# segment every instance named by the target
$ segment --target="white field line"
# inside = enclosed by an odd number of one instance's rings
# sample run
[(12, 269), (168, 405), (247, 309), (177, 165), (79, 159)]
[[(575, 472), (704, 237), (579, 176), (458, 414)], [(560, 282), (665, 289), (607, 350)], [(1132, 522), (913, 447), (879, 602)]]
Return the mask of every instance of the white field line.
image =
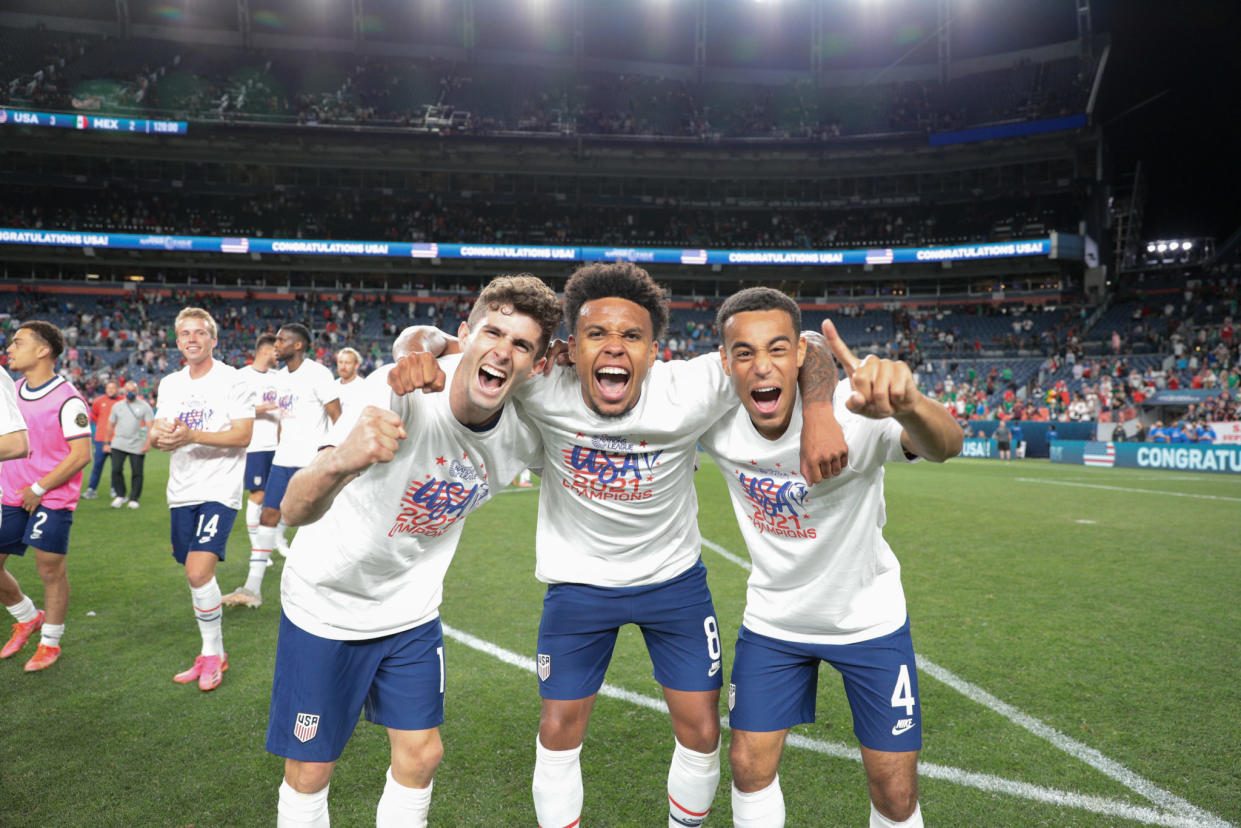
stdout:
[[(924, 776), (943, 780), (991, 793), (1003, 794), (1062, 807), (1072, 808), (1169, 828), (1232, 828), (1228, 824), (1209, 815), (1171, 814), (1102, 797), (1089, 796), (996, 777), (932, 763), (919, 762), (919, 773)], [(505, 663), (532, 673), (536, 671), (535, 661), (441, 622), (444, 634), (448, 637)], [(791, 733), (788, 738), (789, 745), (837, 758), (861, 762), (860, 751), (856, 748)], [(629, 691), (606, 683), (600, 689), (600, 695), (634, 704), (662, 714), (668, 713), (664, 700)], [(728, 728), (728, 717), (721, 717), (721, 727)]]
[[(916, 654), (918, 668), (974, 701), (988, 708), (1129, 788), (1133, 791), (1170, 812), (1169, 818), (1189, 820), (1181, 824), (1226, 826), (1230, 824), (1157, 786), (1094, 749), (1077, 741), (1033, 717), (1002, 701), (979, 687), (960, 678), (921, 655)], [(704, 538), (702, 545), (749, 571), (751, 563)], [(1060, 792), (1051, 792), (1056, 798), (1039, 801), (1060, 802), (1065, 797), (1094, 798)], [(945, 767), (946, 772), (963, 775), (967, 772)], [(1020, 786), (1025, 784), (999, 780), (1013, 786)], [(920, 762), (920, 772), (931, 766)], [(1034, 790), (1045, 791), (1050, 790), (1032, 786)], [(1121, 803), (1114, 803), (1120, 807), (1132, 807)], [(1165, 821), (1151, 824), (1173, 824)], [(1120, 813), (1097, 811), (1116, 815)], [(1115, 802), (1111, 800), (1098, 800), (1102, 802)], [(998, 790), (990, 787), (984, 790)]]
[(1178, 497), (1236, 502), (1241, 502), (1241, 497), (1236, 497), (1147, 489), (1096, 484), (1037, 478), (1018, 477), (1013, 479), (1019, 482), (1036, 483), (1126, 492)]

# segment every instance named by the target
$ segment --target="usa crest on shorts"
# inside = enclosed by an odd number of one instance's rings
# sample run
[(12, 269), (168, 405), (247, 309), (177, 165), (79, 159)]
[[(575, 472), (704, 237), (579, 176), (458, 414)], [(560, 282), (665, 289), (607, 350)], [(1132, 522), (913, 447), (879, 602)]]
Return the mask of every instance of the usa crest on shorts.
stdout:
[(538, 653), (537, 658), (537, 673), (541, 681), (546, 681), (549, 679), (551, 670), (551, 658), (549, 654)]
[(317, 714), (298, 713), (293, 731), (294, 736), (300, 741), (304, 743), (314, 738), (316, 734), (321, 716)]

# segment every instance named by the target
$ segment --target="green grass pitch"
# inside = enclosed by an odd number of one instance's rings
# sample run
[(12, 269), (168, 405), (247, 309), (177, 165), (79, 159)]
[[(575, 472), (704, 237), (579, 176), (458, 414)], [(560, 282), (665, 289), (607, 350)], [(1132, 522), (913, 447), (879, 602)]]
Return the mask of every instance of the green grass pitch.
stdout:
[[(1062, 466), (1044, 462), (955, 461), (888, 468), (888, 539), (901, 561), (920, 664), (924, 730), (922, 805), (928, 824), (944, 826), (1032, 826), (1224, 825), (1241, 821), (1241, 528), (1241, 478)], [(219, 689), (208, 694), (170, 680), (199, 650), (184, 573), (170, 558), (163, 492), (167, 457), (152, 452), (141, 510), (111, 510), (106, 498), (83, 502), (75, 519), (69, 565), (73, 591), (61, 663), (37, 675), (21, 671), (34, 645), (0, 664), (0, 826), (125, 825), (233, 826), (273, 824), (282, 763), (263, 748), (277, 626), (280, 561), (269, 571), (261, 610), (228, 609), (224, 637), (232, 666)], [(445, 759), (436, 779), (432, 825), (534, 825), (529, 789), (539, 705), (532, 664), (543, 586), (533, 579), (536, 490), (509, 489), (471, 517), (444, 591), (448, 680)], [(607, 681), (622, 693), (599, 699), (583, 753), (586, 826), (653, 826), (666, 824), (665, 777), (673, 740), (638, 632), (624, 630)], [(797, 729), (780, 768), (790, 826), (865, 825), (867, 809), (865, 782), (840, 681), (829, 667), (821, 674), (817, 724)], [(729, 665), (745, 594), (745, 553), (718, 470), (707, 460), (697, 477), (704, 551)], [(372, 825), (388, 759), (383, 730), (362, 721), (342, 758), (330, 792), (334, 826)], [(217, 577), (226, 592), (245, 580), (248, 543), (240, 519)], [(40, 606), (43, 589), (30, 558), (9, 558), (8, 566)], [(731, 825), (727, 760), (709, 825)]]

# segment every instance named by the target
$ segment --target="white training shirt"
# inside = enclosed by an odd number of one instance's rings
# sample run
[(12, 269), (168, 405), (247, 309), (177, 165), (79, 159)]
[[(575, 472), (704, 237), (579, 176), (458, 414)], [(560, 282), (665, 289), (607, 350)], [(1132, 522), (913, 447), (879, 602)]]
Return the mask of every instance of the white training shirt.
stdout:
[(27, 426), (18, 407), (16, 387), (14, 381), (6, 370), (0, 367), (0, 435), (27, 430)]
[[(466, 516), (499, 491), (542, 452), (536, 429), (508, 404), (492, 428), (479, 433), (459, 423), (450, 410), (448, 392), (426, 394), (417, 391), (398, 398), (382, 382), (368, 383), (366, 403), (393, 410), (402, 417), (408, 434), (392, 462), (374, 465), (345, 486), (322, 518), (296, 532), (280, 585), (283, 610), (295, 625), (317, 636), (338, 640), (370, 639), (409, 629), (437, 617), (444, 576), (455, 552)], [(450, 381), (459, 357), (440, 360)], [(345, 437), (339, 429), (330, 438)]]
[[(279, 429), (280, 411), (279, 408), (260, 413), (256, 412), (254, 418), (252, 438), (246, 452), (273, 451), (277, 448)], [(278, 370), (259, 371), (250, 365), (239, 369), (242, 376), (249, 385), (254, 395), (254, 405), (278, 403), (279, 395)]]
[(307, 358), (293, 373), (282, 367), (277, 378), (280, 386), (280, 439), (273, 461), (275, 465), (296, 468), (304, 467), (326, 443), (326, 438), (332, 423), (323, 406), (339, 398), (338, 387), (330, 371), (326, 366)]
[(886, 520), (883, 484), (885, 462), (908, 460), (901, 445), (902, 426), (894, 419), (875, 420), (852, 413), (844, 406), (852, 388), (844, 378), (837, 385), (833, 406), (848, 445), (849, 461), (847, 470), (808, 489), (800, 472), (800, 424), (802, 420), (800, 394), (788, 431), (772, 442), (757, 433), (744, 406), (712, 427), (703, 437), (702, 444), (722, 470), (753, 565), (748, 584), (743, 623), (754, 632), (778, 639), (819, 644), (844, 644), (867, 640), (899, 630), (906, 617), (906, 603), (900, 580), (900, 565), (881, 532)]
[(335, 380), (336, 389), (341, 405), (341, 418), (350, 415), (351, 421), (355, 421), (363, 405), (361, 401), (365, 395), (365, 379), (359, 374), (349, 383), (343, 383), (339, 378)]
[[(161, 379), (158, 390), (157, 420), (183, 421), (190, 429), (211, 432), (227, 431), (234, 420), (254, 418), (254, 400), (251, 388), (239, 371), (213, 358), (210, 370), (198, 379), (191, 379), (188, 366)], [(166, 498), (170, 508), (215, 501), (236, 510), (241, 506), (246, 447), (225, 448), (190, 443), (171, 452)]]
[(699, 559), (701, 541), (697, 524), (697, 501), (693, 479), (698, 439), (715, 420), (739, 405), (716, 353), (688, 361), (656, 362), (646, 376), (638, 403), (626, 414), (613, 418), (599, 416), (584, 402), (577, 373), (572, 366), (557, 368), (550, 377), (535, 377), (518, 392), (523, 409), (539, 429), (544, 444), (543, 473), (536, 538), (536, 577), (542, 581), (625, 587), (661, 583), (683, 573)]

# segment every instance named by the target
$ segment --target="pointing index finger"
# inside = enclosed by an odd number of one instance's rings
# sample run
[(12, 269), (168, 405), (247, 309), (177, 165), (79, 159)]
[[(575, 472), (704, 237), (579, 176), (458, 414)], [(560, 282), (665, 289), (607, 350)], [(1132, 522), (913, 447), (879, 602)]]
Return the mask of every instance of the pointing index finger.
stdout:
[(832, 353), (842, 365), (847, 375), (852, 377), (856, 369), (861, 363), (843, 341), (839, 335), (831, 319), (825, 319), (822, 324), (822, 332)]

